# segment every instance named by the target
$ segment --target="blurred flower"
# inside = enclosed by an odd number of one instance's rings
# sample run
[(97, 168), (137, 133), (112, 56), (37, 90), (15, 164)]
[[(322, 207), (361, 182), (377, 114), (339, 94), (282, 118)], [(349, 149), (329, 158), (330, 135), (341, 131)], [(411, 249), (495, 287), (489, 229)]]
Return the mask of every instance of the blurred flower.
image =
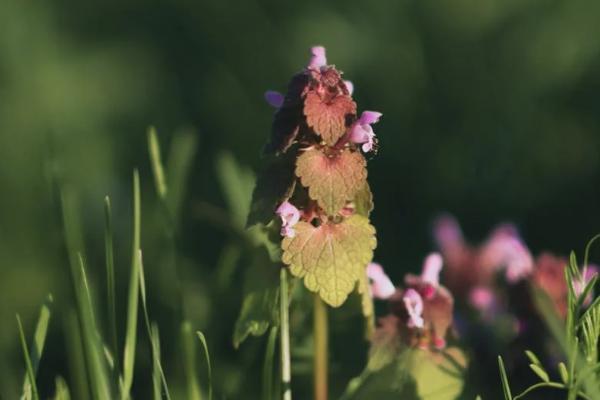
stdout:
[(508, 282), (514, 284), (530, 275), (533, 270), (533, 259), (529, 251), (520, 238), (517, 231), (516, 227), (510, 224), (503, 224), (496, 228), (491, 235), (480, 251), (479, 261), (482, 269), (495, 270), (504, 268), (506, 278)]
[(443, 264), (443, 259), (439, 253), (434, 252), (428, 255), (423, 262), (422, 272), (420, 276), (416, 276), (412, 274), (407, 274), (405, 277), (405, 283), (409, 286), (417, 287), (425, 299), (429, 299), (434, 296), (439, 286), (439, 277)]
[(354, 86), (352, 82), (348, 80), (345, 80), (343, 81), (348, 91), (348, 93), (351, 97), (352, 95), (354, 90)]
[(370, 281), (370, 292), (373, 297), (379, 299), (387, 299), (395, 293), (396, 289), (393, 284), (389, 278), (385, 273), (381, 265), (376, 263), (369, 263), (367, 267), (367, 275)]
[(423, 300), (420, 294), (416, 290), (412, 289), (409, 289), (404, 292), (402, 299), (408, 313), (409, 319), (407, 325), (408, 327), (423, 328), (424, 322), (422, 315), (423, 311)]
[(277, 109), (281, 108), (284, 102), (285, 97), (282, 93), (275, 91), (274, 91), (268, 90), (270, 91), (266, 91), (264, 95), (265, 99), (269, 105)]
[(282, 236), (286, 236), (291, 238), (295, 236), (295, 232), (293, 226), (299, 221), (300, 217), (300, 211), (293, 205), (287, 201), (285, 201), (276, 209), (276, 214), (280, 216), (282, 222), (281, 233)]
[(566, 317), (567, 311), (567, 306), (568, 288), (565, 279), (564, 270), (567, 263), (566, 258), (558, 257), (550, 253), (544, 252), (536, 258), (535, 266), (533, 276), (533, 281), (534, 285), (543, 290), (551, 299), (558, 314), (562, 317)]
[[(596, 276), (598, 275), (598, 267), (595, 265), (588, 265), (584, 272), (583, 272), (580, 280), (576, 279), (573, 283), (573, 288), (576, 295), (580, 296), (583, 292), (588, 283)], [(584, 304), (590, 304), (592, 297), (591, 292), (586, 298)]]
[(365, 152), (368, 152), (372, 150), (375, 142), (375, 135), (373, 130), (371, 124), (377, 123), (382, 115), (381, 113), (372, 111), (364, 111), (359, 119), (354, 123), (350, 129), (349, 138), (350, 141), (357, 144), (363, 144), (361, 149)]
[(312, 69), (319, 69), (322, 67), (327, 65), (326, 52), (325, 48), (322, 46), (315, 46), (311, 48), (311, 58), (307, 68)]
[(491, 289), (486, 287), (476, 287), (471, 290), (469, 297), (469, 301), (472, 306), (478, 310), (482, 312), (486, 312), (492, 307), (495, 302), (495, 296)]

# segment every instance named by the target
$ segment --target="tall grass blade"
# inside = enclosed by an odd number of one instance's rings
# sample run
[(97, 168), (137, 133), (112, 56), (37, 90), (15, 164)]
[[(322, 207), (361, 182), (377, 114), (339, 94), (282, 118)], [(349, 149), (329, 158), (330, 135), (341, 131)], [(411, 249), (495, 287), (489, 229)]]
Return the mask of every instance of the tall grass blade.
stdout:
[(158, 332), (157, 328), (153, 329), (150, 322), (149, 315), (147, 310), (146, 293), (145, 279), (141, 249), (138, 253), (139, 279), (140, 293), (142, 301), (142, 307), (148, 335), (152, 347), (153, 367), (158, 373), (167, 398), (170, 399), (170, 396), (166, 379), (160, 359), (160, 346), (158, 337), (154, 337), (154, 331)]
[(112, 224), (112, 215), (110, 198), (107, 195), (104, 200), (105, 228), (105, 257), (106, 269), (107, 299), (107, 311), (110, 340), (110, 347), (114, 362), (114, 367), (117, 377), (120, 373), (120, 364), (118, 355), (118, 343), (116, 315), (116, 300), (114, 266), (113, 233)]
[[(49, 294), (44, 304), (42, 305), (34, 334), (34, 339), (29, 351), (31, 361), (34, 374), (37, 374), (40, 360), (43, 353), (46, 338), (51, 315), (51, 306), (53, 302), (53, 298), (51, 294)], [(23, 385), (23, 394), (21, 399), (32, 399), (32, 390), (30, 381), (28, 375), (26, 374)]]
[(26, 340), (21, 321), (20, 317), (17, 313), (16, 317), (18, 326), (21, 345), (24, 358), (26, 366), (26, 371), (28, 379), (31, 384), (31, 400), (39, 400), (39, 396), (35, 378), (36, 375), (34, 371), (30, 357)]
[(130, 392), (133, 381), (137, 333), (138, 305), (139, 291), (139, 260), (138, 252), (140, 248), (141, 212), (140, 188), (139, 175), (138, 171), (134, 169), (133, 178), (133, 231), (132, 250), (131, 273), (128, 297), (128, 307), (127, 322), (124, 351), (123, 356), (123, 377), (121, 387), (121, 400), (128, 400), (130, 397)]
[(206, 339), (204, 335), (201, 331), (197, 331), (196, 334), (201, 342), (204, 353), (205, 358), (207, 365), (208, 390), (208, 400), (212, 400), (212, 371), (210, 357), (207, 343)]
[(196, 153), (198, 144), (196, 135), (191, 131), (182, 131), (175, 135), (172, 141), (167, 162), (167, 180), (169, 187), (169, 194), (167, 200), (168, 208), (177, 228), (182, 203), (187, 185), (186, 184), (192, 164), (193, 159)]
[(273, 392), (274, 359), (275, 351), (277, 342), (278, 332), (278, 327), (276, 326), (271, 327), (267, 341), (264, 363), (263, 368), (263, 380), (262, 399), (268, 400), (272, 400)]
[(69, 388), (67, 384), (63, 378), (59, 376), (59, 377), (56, 378), (55, 383), (55, 394), (53, 400), (70, 400), (71, 398)]
[(182, 323), (181, 332), (181, 339), (184, 361), (184, 368), (187, 384), (187, 400), (201, 400), (202, 396), (197, 376), (196, 357), (194, 341), (191, 325), (188, 321)]
[(66, 338), (66, 345), (69, 368), (73, 390), (74, 390), (74, 398), (79, 399), (86, 400), (90, 398), (89, 391), (89, 383), (87, 373), (87, 368), (85, 358), (85, 351), (79, 323), (76, 311), (71, 308), (67, 314), (64, 323)]
[[(152, 334), (151, 337), (153, 352), (157, 355), (153, 357), (152, 381), (153, 383), (153, 392), (154, 400), (162, 400), (162, 391), (163, 385), (162, 381), (163, 375), (162, 367), (160, 364), (160, 342), (158, 326), (156, 324), (152, 324), (151, 329)], [(170, 396), (168, 390), (165, 391), (168, 399)]]
[(506, 372), (503, 361), (501, 356), (498, 356), (498, 361), (503, 391), (505, 400), (512, 400), (512, 396)]
[(161, 152), (156, 130), (152, 125), (148, 130), (148, 148), (154, 177), (155, 185), (159, 198), (164, 201), (167, 195), (167, 184), (164, 170), (161, 158)]

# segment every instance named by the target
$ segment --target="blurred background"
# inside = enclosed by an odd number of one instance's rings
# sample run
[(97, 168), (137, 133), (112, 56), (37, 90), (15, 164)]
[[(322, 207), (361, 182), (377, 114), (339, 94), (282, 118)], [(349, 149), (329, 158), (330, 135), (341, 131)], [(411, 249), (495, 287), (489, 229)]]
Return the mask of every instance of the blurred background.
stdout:
[[(56, 303), (45, 355), (39, 368), (43, 396), (51, 395), (55, 375), (71, 376), (63, 326), (72, 299), (61, 209), (61, 196), (77, 206), (91, 282), (99, 299), (104, 300), (103, 196), (110, 195), (113, 204), (119, 328), (123, 332), (131, 243), (131, 178), (134, 167), (140, 170), (142, 193), (142, 240), (151, 314), (161, 328), (164, 365), (174, 387), (183, 386), (180, 368), (179, 323), (184, 317), (206, 334), (213, 361), (215, 391), (225, 398), (259, 398), (264, 339), (252, 339), (236, 351), (230, 339), (242, 299), (241, 282), (246, 262), (232, 225), (243, 223), (246, 186), (233, 195), (223, 182), (232, 168), (247, 179), (260, 165), (261, 148), (268, 137), (273, 112), (263, 99), (265, 89), (284, 90), (290, 77), (307, 63), (309, 46), (322, 43), (328, 50), (328, 61), (338, 66), (354, 84), (359, 110), (380, 110), (384, 116), (376, 128), (381, 150), (369, 163), (369, 178), (377, 207), (371, 217), (378, 231), (377, 259), (397, 283), (406, 272), (419, 270), (422, 259), (433, 247), (430, 222), (442, 211), (456, 215), (470, 240), (481, 241), (495, 223), (515, 221), (532, 253), (580, 251), (600, 227), (600, 2), (589, 0), (441, 0), (286, 2), (272, 0), (166, 1), (43, 2), (6, 0), (0, 2), (0, 350), (0, 399), (16, 399), (24, 370), (14, 315), (20, 312), (31, 335), (40, 305), (51, 292)], [(163, 230), (148, 154), (145, 131), (150, 124), (157, 128), (164, 156), (187, 154), (190, 161), (182, 180), (181, 206), (175, 239)], [(350, 326), (334, 331), (336, 345), (332, 351), (332, 378), (335, 392), (362, 369), (367, 346)], [(143, 339), (135, 373), (143, 377), (152, 365)], [(133, 387), (137, 398), (149, 398), (149, 388), (141, 377)], [(299, 361), (296, 382), (309, 382)], [(494, 376), (489, 386), (500, 387)]]

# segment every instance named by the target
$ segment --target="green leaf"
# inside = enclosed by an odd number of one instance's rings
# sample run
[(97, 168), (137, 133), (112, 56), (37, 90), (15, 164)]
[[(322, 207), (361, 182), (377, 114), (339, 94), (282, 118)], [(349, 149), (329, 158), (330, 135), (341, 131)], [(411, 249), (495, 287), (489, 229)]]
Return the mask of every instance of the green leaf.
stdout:
[(367, 181), (365, 179), (364, 185), (357, 192), (354, 199), (355, 210), (357, 214), (369, 217), (370, 214), (374, 207), (373, 196)]
[[(115, 355), (118, 354), (118, 343), (116, 315), (116, 299), (115, 288), (114, 265), (113, 237), (112, 226), (112, 215), (110, 198), (107, 195), (104, 200), (105, 222), (105, 253), (107, 296), (107, 310), (110, 339), (110, 352)], [(114, 357), (114, 366), (118, 376), (120, 373), (120, 367), (119, 356)]]
[(310, 91), (306, 96), (304, 103), (304, 112), (308, 126), (314, 129), (315, 132), (323, 138), (327, 145), (332, 146), (343, 136), (346, 131), (346, 123), (348, 115), (356, 115), (356, 104), (349, 95), (339, 95), (328, 101), (322, 100), (320, 95), (315, 91)]
[(464, 373), (467, 362), (465, 355), (461, 350), (455, 347), (450, 347), (442, 353), (425, 350), (416, 350), (412, 352), (412, 357), (410, 365), (410, 373), (416, 384), (417, 392), (420, 399), (425, 400), (453, 400), (457, 398), (463, 390), (464, 382)]
[(524, 351), (531, 362), (532, 363), (536, 365), (540, 365), (541, 367), (541, 363), (538, 358), (532, 351), (528, 350)]
[(512, 400), (512, 396), (506, 372), (503, 361), (501, 356), (498, 356), (498, 361), (500, 374), (505, 400)]
[(201, 400), (202, 396), (197, 376), (196, 355), (194, 338), (192, 334), (192, 329), (191, 324), (187, 321), (183, 321), (181, 328), (181, 339), (184, 361), (184, 370), (187, 386), (187, 394), (186, 398), (190, 400)]
[(241, 310), (235, 325), (233, 340), (234, 346), (237, 348), (249, 335), (256, 336), (260, 336), (264, 334), (270, 326), (276, 326), (278, 322), (279, 272), (279, 266), (271, 262), (265, 250), (259, 248), (254, 252), (252, 263), (245, 271), (244, 284), (244, 298)]
[(167, 207), (171, 216), (177, 225), (180, 215), (181, 205), (183, 201), (188, 184), (186, 184), (192, 165), (193, 159), (198, 147), (197, 135), (192, 131), (184, 130), (175, 134), (170, 147), (166, 173), (168, 185)]
[(224, 152), (219, 154), (216, 161), (217, 165), (217, 173), (232, 219), (237, 227), (244, 228), (249, 211), (255, 179), (251, 170), (240, 165), (230, 153)]
[(209, 395), (208, 396), (209, 400), (212, 400), (212, 371), (210, 357), (207, 343), (206, 339), (204, 335), (201, 331), (197, 331), (196, 334), (201, 342), (206, 362), (207, 366), (207, 374), (208, 384), (209, 392), (208, 390)]
[(158, 195), (161, 200), (165, 199), (167, 195), (167, 184), (164, 171), (163, 164), (161, 160), (161, 156), (160, 147), (156, 130), (152, 125), (148, 130), (148, 147), (155, 183), (156, 190)]
[(34, 400), (39, 400), (39, 396), (37, 388), (36, 379), (35, 380), (36, 375), (33, 368), (31, 359), (29, 353), (27, 344), (20, 317), (17, 313), (16, 317), (19, 331), (19, 335), (23, 354), (25, 360), (27, 377), (28, 380), (31, 384), (31, 398)]
[[(44, 304), (42, 305), (38, 319), (34, 334), (34, 338), (29, 353), (34, 374), (37, 374), (39, 363), (43, 353), (51, 314), (50, 308), (53, 303), (53, 298), (51, 294), (49, 294)], [(32, 389), (28, 374), (26, 374), (23, 385), (23, 394), (22, 399), (32, 399)]]
[(364, 272), (360, 276), (357, 289), (358, 293), (361, 297), (361, 303), (362, 313), (365, 318), (366, 327), (365, 331), (366, 337), (368, 340), (372, 335), (375, 329), (375, 324), (374, 305), (372, 297), (370, 291), (369, 286), (369, 282), (365, 268)]
[(141, 207), (139, 175), (136, 169), (133, 175), (133, 234), (132, 249), (131, 272), (128, 297), (128, 307), (127, 322), (123, 360), (123, 377), (121, 387), (121, 400), (128, 400), (130, 397), (130, 392), (133, 380), (135, 357), (137, 334), (137, 328), (139, 293), (139, 257), (140, 243), (141, 221)]
[(325, 302), (334, 307), (340, 306), (354, 289), (357, 282), (361, 277), (367, 264), (372, 260), (373, 252), (376, 246), (375, 230), (365, 217), (354, 215), (338, 223), (328, 222), (316, 227), (306, 222), (301, 221), (295, 225), (296, 236), (292, 238), (286, 237), (282, 242), (283, 255), (281, 260), (290, 267), (290, 271), (295, 277), (303, 278), (305, 286), (310, 290), (317, 293)]
[(262, 399), (265, 400), (272, 400), (273, 396), (273, 389), (274, 363), (274, 358), (277, 341), (278, 333), (278, 326), (273, 326), (270, 330), (267, 342), (263, 367)]
[(529, 366), (536, 375), (545, 382), (549, 382), (550, 381), (548, 373), (539, 365), (535, 364), (530, 364)]
[(318, 202), (319, 206), (329, 215), (333, 216), (345, 206), (347, 201), (352, 201), (357, 193), (363, 188), (367, 178), (366, 161), (361, 153), (347, 149), (337, 150), (326, 148), (314, 148), (303, 152), (297, 160), (296, 174), (300, 179), (303, 186), (308, 188), (310, 197)]
[(561, 379), (562, 380), (564, 384), (568, 384), (569, 380), (569, 375), (566, 366), (563, 362), (558, 363), (558, 367)]
[(70, 400), (71, 398), (70, 392), (67, 384), (63, 378), (59, 376), (59, 377), (56, 378), (55, 383), (55, 394), (53, 400)]

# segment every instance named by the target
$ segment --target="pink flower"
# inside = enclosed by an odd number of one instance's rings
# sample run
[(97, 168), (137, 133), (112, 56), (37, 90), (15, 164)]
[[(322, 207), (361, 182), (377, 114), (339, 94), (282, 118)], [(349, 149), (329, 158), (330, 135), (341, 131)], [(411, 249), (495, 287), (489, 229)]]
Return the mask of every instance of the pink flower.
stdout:
[(495, 229), (491, 237), (482, 249), (481, 256), (481, 263), (485, 266), (498, 269), (504, 267), (506, 279), (513, 284), (530, 275), (533, 271), (534, 264), (533, 259), (529, 251), (519, 237), (516, 229), (513, 225), (505, 224)]
[(281, 235), (292, 238), (295, 236), (295, 231), (292, 227), (300, 220), (300, 211), (293, 205), (287, 201), (285, 201), (280, 205), (276, 211), (276, 214), (279, 215), (282, 221)]
[(411, 328), (423, 328), (424, 324), (423, 313), (423, 300), (420, 294), (415, 290), (409, 287), (405, 292), (402, 298), (405, 306), (408, 313), (409, 319), (406, 325)]
[(477, 309), (482, 312), (489, 310), (493, 305), (495, 301), (495, 297), (491, 289), (486, 287), (480, 286), (472, 289), (469, 295), (469, 301), (473, 307)]
[(423, 282), (427, 283), (437, 288), (439, 285), (439, 277), (443, 264), (443, 260), (441, 255), (436, 252), (431, 253), (425, 258), (421, 276)]
[(347, 89), (350, 96), (352, 96), (354, 90), (354, 86), (352, 82), (348, 80), (345, 80), (343, 81)]
[(320, 70), (320, 68), (327, 65), (326, 52), (324, 46), (315, 46), (311, 48), (311, 58), (307, 68), (312, 69)]
[(361, 116), (352, 126), (349, 133), (349, 140), (357, 144), (362, 144), (362, 149), (364, 152), (368, 152), (372, 150), (375, 142), (375, 135), (371, 126), (373, 124), (379, 121), (379, 119), (382, 115), (381, 113), (372, 111), (364, 111)]
[[(581, 280), (577, 280), (577, 279), (573, 281), (573, 288), (577, 296), (580, 296), (587, 285), (594, 277), (594, 276), (598, 275), (598, 267), (595, 265), (588, 265), (587, 269), (585, 269), (585, 274), (582, 274)], [(589, 304), (591, 301), (591, 293), (585, 300), (584, 304)]]
[(371, 282), (370, 289), (372, 297), (379, 299), (387, 299), (395, 293), (396, 289), (390, 279), (385, 273), (381, 265), (376, 263), (369, 263), (367, 267), (367, 276)]
[(268, 90), (270, 91), (266, 91), (264, 95), (265, 99), (269, 105), (277, 109), (281, 108), (284, 102), (285, 97), (282, 93), (275, 91), (274, 91)]

